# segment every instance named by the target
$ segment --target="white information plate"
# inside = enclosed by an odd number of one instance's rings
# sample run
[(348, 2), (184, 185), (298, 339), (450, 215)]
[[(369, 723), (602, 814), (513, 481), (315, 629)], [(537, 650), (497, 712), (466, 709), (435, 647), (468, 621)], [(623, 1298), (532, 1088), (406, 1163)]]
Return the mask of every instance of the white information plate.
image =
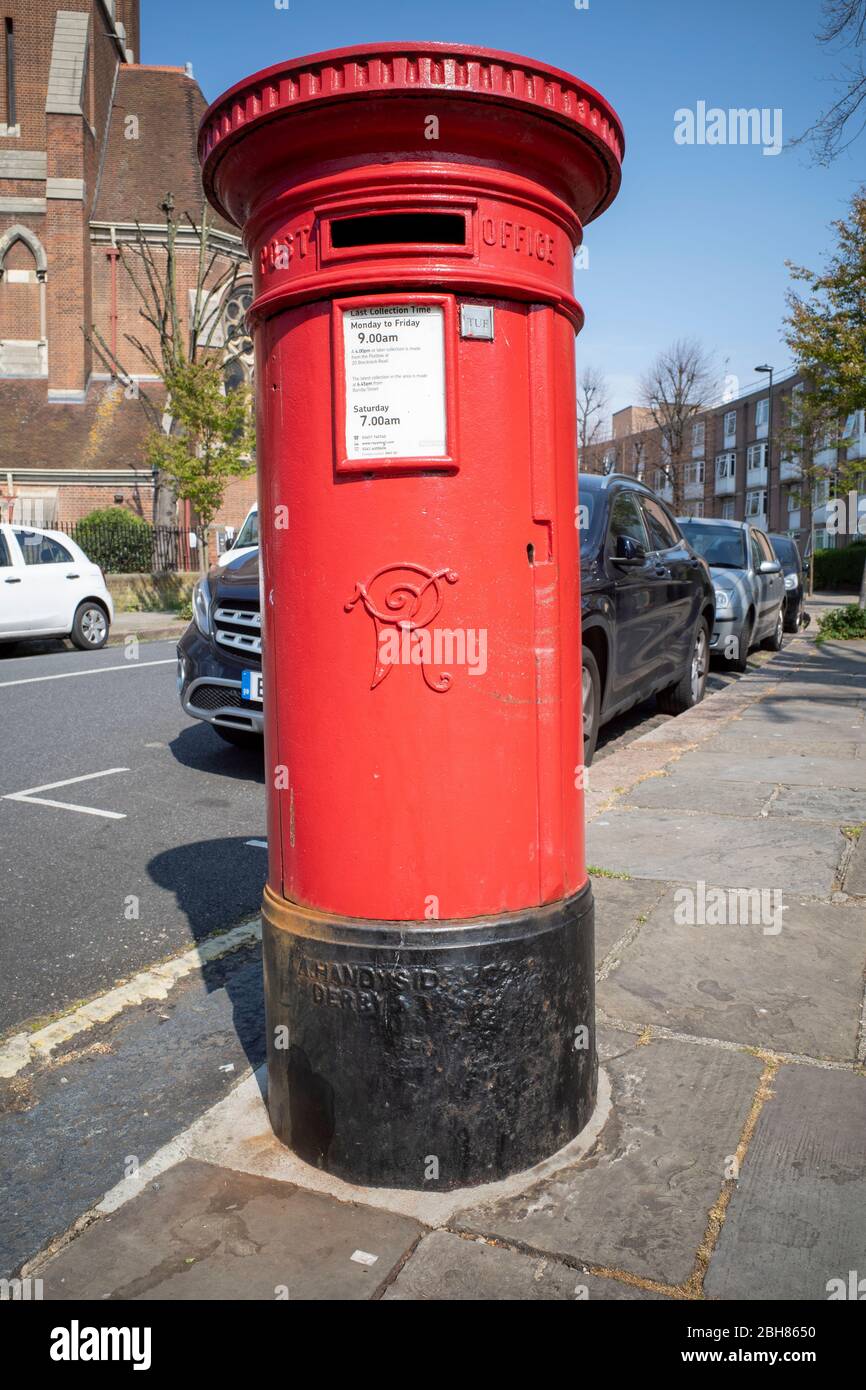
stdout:
[(391, 305), (350, 308), (343, 311), (346, 417), (346, 459), (437, 457), (446, 456), (446, 415), (444, 349), (444, 313), (441, 305)]

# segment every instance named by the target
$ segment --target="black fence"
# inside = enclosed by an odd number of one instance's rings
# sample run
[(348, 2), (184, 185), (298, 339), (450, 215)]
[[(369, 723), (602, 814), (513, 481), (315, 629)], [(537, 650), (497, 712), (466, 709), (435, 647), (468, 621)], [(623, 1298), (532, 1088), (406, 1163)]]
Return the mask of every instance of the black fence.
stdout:
[(51, 528), (66, 534), (79, 545), (86, 555), (106, 573), (168, 573), (199, 568), (196, 553), (189, 543), (189, 533), (180, 527), (154, 526), (132, 517), (129, 522), (109, 523), (98, 520), (84, 520), (74, 523), (60, 523)]

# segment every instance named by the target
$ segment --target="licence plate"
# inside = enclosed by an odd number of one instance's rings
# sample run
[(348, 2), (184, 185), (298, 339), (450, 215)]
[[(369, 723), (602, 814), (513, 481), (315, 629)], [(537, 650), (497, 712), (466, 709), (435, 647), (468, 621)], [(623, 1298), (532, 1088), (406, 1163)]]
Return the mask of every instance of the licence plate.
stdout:
[(263, 703), (263, 676), (261, 671), (242, 671), (242, 698), (252, 702)]

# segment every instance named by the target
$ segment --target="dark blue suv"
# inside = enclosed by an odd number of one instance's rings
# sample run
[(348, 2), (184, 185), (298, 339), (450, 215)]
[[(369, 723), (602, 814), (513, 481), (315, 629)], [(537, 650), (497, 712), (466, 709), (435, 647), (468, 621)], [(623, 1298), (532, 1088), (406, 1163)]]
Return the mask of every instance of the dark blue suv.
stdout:
[(663, 501), (639, 480), (625, 476), (580, 474), (578, 520), (580, 535), (582, 603), (582, 680), (585, 764), (591, 762), (601, 724), (655, 694), (660, 710), (676, 715), (696, 705), (703, 697), (709, 661), (709, 639), (714, 620), (714, 587), (706, 564), (692, 550)]

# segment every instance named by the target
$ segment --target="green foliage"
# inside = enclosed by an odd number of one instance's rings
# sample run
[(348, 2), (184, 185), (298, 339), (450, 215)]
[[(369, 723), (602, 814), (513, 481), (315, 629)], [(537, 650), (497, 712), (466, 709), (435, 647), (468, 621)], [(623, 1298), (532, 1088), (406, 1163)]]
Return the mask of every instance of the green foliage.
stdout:
[(200, 532), (204, 533), (221, 506), (227, 482), (232, 478), (246, 476), (253, 471), (254, 434), (251, 428), (250, 393), (244, 388), (224, 392), (221, 364), (216, 360), (207, 358), (199, 361), (181, 361), (166, 378), (174, 425), (170, 436), (154, 430), (148, 440), (147, 459), (169, 482), (177, 499), (190, 501), (198, 517)]
[(838, 244), (822, 274), (789, 264), (792, 277), (808, 286), (807, 297), (789, 293), (789, 313), (785, 338), (797, 360), (810, 370), (811, 379), (804, 401), (814, 412), (833, 415), (843, 422), (850, 413), (866, 405), (866, 211), (866, 190), (865, 186), (852, 196), (849, 217), (832, 223)]
[(851, 589), (859, 590), (864, 567), (866, 563), (866, 543), (854, 543), (841, 548), (816, 551), (814, 558), (814, 577), (813, 588), (818, 591)]
[(818, 625), (818, 640), (837, 639), (866, 639), (866, 611), (857, 604), (851, 604), (830, 611), (820, 617)]
[(139, 573), (151, 570), (153, 551), (153, 530), (148, 523), (124, 508), (112, 507), (95, 510), (79, 521), (71, 537), (82, 549), (91, 561), (108, 573)]

